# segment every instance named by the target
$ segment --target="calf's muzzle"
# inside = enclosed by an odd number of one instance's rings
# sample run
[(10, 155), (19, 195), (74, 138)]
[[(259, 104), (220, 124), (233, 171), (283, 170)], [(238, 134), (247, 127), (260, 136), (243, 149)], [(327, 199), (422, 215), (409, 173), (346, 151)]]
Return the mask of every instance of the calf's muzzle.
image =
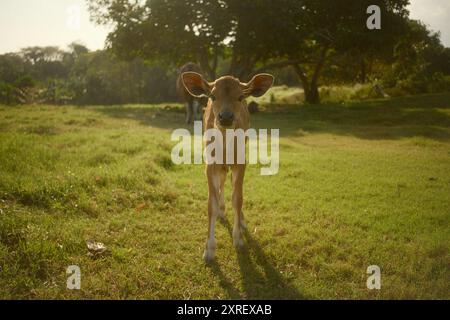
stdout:
[(219, 124), (222, 126), (231, 126), (233, 122), (234, 118), (234, 116), (233, 112), (229, 111), (224, 111), (219, 113)]

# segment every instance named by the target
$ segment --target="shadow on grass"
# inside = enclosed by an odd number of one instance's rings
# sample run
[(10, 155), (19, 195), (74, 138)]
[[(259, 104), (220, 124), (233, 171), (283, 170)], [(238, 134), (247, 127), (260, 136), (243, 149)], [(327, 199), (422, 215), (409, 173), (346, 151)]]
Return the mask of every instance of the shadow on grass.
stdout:
[[(305, 105), (270, 104), (261, 107), (261, 112), (251, 116), (251, 123), (254, 128), (280, 128), (280, 136), (300, 136), (306, 133), (329, 133), (339, 135), (353, 136), (363, 139), (373, 140), (380, 139), (398, 139), (418, 136), (440, 141), (450, 141), (450, 92), (441, 94), (425, 95), (353, 102), (342, 104)], [(181, 105), (167, 104), (168, 105), (146, 106), (135, 105), (129, 106), (95, 106), (87, 107), (114, 118), (133, 120), (143, 125), (171, 130), (182, 127), (192, 130), (192, 125), (188, 126), (184, 122), (184, 109)]]
[(96, 106), (80, 106), (80, 108), (89, 108), (89, 109), (103, 114), (116, 119), (123, 119), (136, 121), (142, 125), (165, 129), (171, 129), (171, 130), (182, 127), (190, 128), (185, 123), (185, 108), (180, 104), (175, 104), (167, 103), (169, 104), (155, 105), (118, 105)]
[(280, 128), (280, 136), (301, 136), (306, 133), (328, 133), (337, 135), (354, 136), (362, 139), (373, 140), (383, 139), (390, 140), (412, 137), (422, 137), (438, 141), (450, 141), (450, 92), (441, 94), (427, 95), (374, 100), (341, 104), (305, 105), (300, 106), (290, 105), (270, 105), (264, 108), (264, 113), (257, 114), (251, 118), (255, 128)]
[[(297, 289), (281, 276), (279, 271), (274, 266), (270, 259), (265, 254), (258, 242), (246, 231), (243, 232), (246, 239), (246, 246), (242, 249), (237, 251), (237, 256), (240, 270), (244, 293), (241, 295), (238, 291), (222, 272), (218, 263), (214, 262), (209, 265), (214, 274), (218, 277), (220, 285), (226, 290), (231, 299), (305, 299)], [(232, 235), (232, 228), (228, 221), (224, 220), (221, 222), (226, 228), (231, 238)]]

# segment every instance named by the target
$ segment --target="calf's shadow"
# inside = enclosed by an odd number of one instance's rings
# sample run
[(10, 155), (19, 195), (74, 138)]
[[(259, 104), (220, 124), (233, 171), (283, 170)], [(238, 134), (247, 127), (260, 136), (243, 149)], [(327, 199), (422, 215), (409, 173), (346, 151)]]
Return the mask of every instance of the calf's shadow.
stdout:
[[(246, 246), (242, 249), (236, 250), (242, 281), (243, 293), (236, 289), (222, 271), (220, 265), (215, 261), (209, 264), (209, 267), (218, 278), (222, 288), (227, 291), (229, 298), (236, 299), (306, 299), (293, 285), (283, 278), (279, 271), (275, 268), (272, 261), (266, 255), (257, 241), (251, 235), (246, 229), (243, 233), (246, 241)], [(230, 224), (227, 220), (222, 220), (222, 223), (226, 228), (231, 238), (232, 235), (232, 228)]]

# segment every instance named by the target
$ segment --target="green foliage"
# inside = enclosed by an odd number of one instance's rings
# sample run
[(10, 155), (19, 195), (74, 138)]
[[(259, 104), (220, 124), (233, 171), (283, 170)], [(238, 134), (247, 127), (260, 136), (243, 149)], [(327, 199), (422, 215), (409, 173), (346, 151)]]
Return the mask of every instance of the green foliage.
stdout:
[(2, 81), (0, 81), (0, 102), (6, 104), (11, 105), (19, 103), (19, 99), (17, 89), (16, 87), (6, 82)]
[(69, 46), (69, 51), (63, 51), (53, 47), (38, 47), (26, 48), (18, 54), (12, 54), (0, 55), (0, 103), (13, 104), (35, 102), (58, 104), (74, 103), (81, 104), (108, 104), (158, 102), (176, 100), (175, 86), (176, 74), (175, 70), (168, 70), (156, 65), (149, 65), (139, 58), (128, 61), (119, 60), (107, 51), (88, 52), (87, 48), (75, 42)]
[(413, 73), (405, 79), (398, 80), (396, 85), (398, 89), (407, 94), (428, 93), (446, 92), (450, 91), (450, 81), (445, 78), (441, 73), (435, 73), (431, 75), (427, 75), (423, 73)]
[[(318, 54), (324, 47), (339, 52), (356, 52), (360, 54), (370, 50), (373, 54), (382, 47), (389, 49), (398, 38), (404, 19), (407, 15), (406, 7), (408, 0), (388, 0), (370, 1), (350, 0), (342, 1), (330, 10), (330, 1), (304, 0), (299, 1), (285, 0), (277, 1), (275, 10), (273, 1), (232, 0), (214, 1), (193, 0), (187, 1), (135, 1), (107, 0), (99, 1), (89, 0), (91, 15), (100, 23), (110, 23), (115, 27), (108, 37), (109, 43), (113, 50), (121, 56), (129, 58), (138, 56), (156, 61), (179, 64), (192, 59), (198, 62), (209, 77), (215, 78), (218, 58), (229, 59), (228, 73), (238, 77), (243, 81), (247, 81), (257, 65), (263, 65), (269, 60), (277, 60), (288, 58), (303, 65), (316, 62)], [(375, 4), (380, 5), (383, 11), (383, 29), (372, 34), (363, 22), (367, 18), (366, 7)], [(368, 43), (368, 36), (373, 40)], [(383, 46), (379, 45), (382, 40)]]
[(36, 85), (36, 81), (32, 78), (32, 76), (28, 74), (28, 75), (21, 76), (18, 78), (17, 79), (14, 84), (16, 87), (21, 89), (28, 88), (32, 87)]
[(443, 47), (439, 39), (439, 34), (431, 32), (420, 21), (410, 20), (408, 32), (396, 47), (394, 56), (395, 60), (389, 72), (386, 73), (383, 79), (385, 86), (389, 88), (395, 88), (394, 92), (397, 94), (404, 93), (408, 94), (441, 92), (450, 90), (449, 82), (445, 79), (444, 72), (450, 71), (450, 56), (448, 48)]

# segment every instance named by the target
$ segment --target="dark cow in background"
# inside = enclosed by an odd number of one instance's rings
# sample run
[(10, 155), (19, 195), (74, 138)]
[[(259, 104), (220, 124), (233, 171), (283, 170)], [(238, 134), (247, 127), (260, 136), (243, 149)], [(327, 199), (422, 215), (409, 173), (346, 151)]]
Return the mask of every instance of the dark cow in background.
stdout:
[(188, 62), (179, 69), (179, 75), (177, 79), (177, 93), (181, 101), (186, 104), (186, 123), (192, 123), (196, 120), (202, 121), (202, 109), (206, 105), (208, 98), (206, 97), (193, 97), (186, 89), (182, 82), (181, 75), (185, 72), (195, 72), (201, 74), (203, 74), (200, 67), (196, 63)]

